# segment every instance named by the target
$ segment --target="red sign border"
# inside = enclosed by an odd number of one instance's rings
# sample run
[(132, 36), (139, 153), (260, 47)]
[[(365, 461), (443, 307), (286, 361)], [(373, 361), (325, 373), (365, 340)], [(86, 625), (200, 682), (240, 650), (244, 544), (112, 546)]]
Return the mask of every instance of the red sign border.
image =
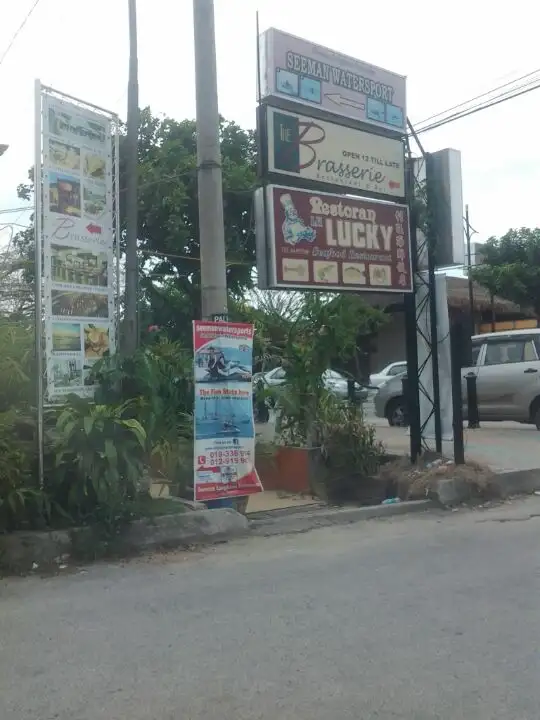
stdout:
[(268, 232), (266, 242), (269, 253), (269, 285), (275, 289), (295, 291), (314, 290), (322, 292), (394, 294), (409, 294), (414, 292), (411, 246), (412, 238), (409, 230), (407, 234), (409, 255), (411, 261), (410, 284), (405, 288), (386, 288), (366, 286), (351, 287), (340, 285), (320, 285), (309, 283), (300, 283), (296, 285), (277, 281), (277, 258), (275, 238), (276, 234), (274, 204), (274, 192), (276, 188), (280, 190), (323, 195), (342, 199), (347, 197), (351, 200), (363, 201), (405, 210), (407, 217), (407, 223), (410, 229), (409, 208), (408, 204), (377, 200), (363, 196), (349, 195), (342, 193), (332, 193), (278, 184), (270, 184), (265, 187), (266, 195), (267, 223)]

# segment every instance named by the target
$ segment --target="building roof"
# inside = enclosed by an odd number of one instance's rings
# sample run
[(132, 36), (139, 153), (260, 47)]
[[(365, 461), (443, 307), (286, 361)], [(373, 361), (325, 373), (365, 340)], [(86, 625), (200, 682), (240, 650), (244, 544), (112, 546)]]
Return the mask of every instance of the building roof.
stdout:
[[(468, 279), (460, 277), (446, 275), (448, 303), (450, 307), (462, 309), (468, 309), (469, 303)], [(534, 312), (527, 308), (522, 308), (513, 302), (495, 295), (493, 299), (493, 306), (497, 314), (515, 314), (519, 313), (529, 317), (534, 317)], [(485, 287), (473, 282), (473, 297), (475, 310), (480, 312), (492, 309), (492, 300), (489, 292)]]

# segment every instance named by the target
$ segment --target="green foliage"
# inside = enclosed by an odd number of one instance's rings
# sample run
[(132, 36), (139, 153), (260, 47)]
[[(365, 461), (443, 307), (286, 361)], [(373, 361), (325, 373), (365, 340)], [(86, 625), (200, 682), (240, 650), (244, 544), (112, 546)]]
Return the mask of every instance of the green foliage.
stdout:
[(187, 351), (178, 343), (169, 341), (161, 334), (154, 343), (139, 350), (131, 357), (116, 356), (105, 359), (96, 364), (94, 371), (99, 382), (95, 402), (122, 403), (131, 400), (129, 412), (140, 421), (146, 432), (146, 453), (147, 461), (156, 477), (162, 476), (174, 484), (177, 492), (182, 492), (192, 479), (193, 438), (193, 364), (192, 353)]
[(315, 426), (321, 404), (328, 394), (324, 386), (323, 375), (330, 367), (342, 371), (358, 352), (358, 338), (372, 334), (385, 320), (383, 313), (369, 306), (356, 296), (348, 295), (328, 296), (312, 293), (296, 296), (295, 304), (289, 307), (287, 313), (280, 313), (278, 309), (266, 314), (261, 313), (254, 316), (256, 327), (260, 336), (261, 351), (266, 358), (273, 358), (274, 364), (281, 363), (286, 371), (287, 383), (275, 391), (278, 410), (277, 426), (283, 442), (300, 446), (316, 444)]
[(50, 506), (46, 497), (36, 486), (34, 477), (36, 453), (34, 444), (21, 439), (18, 433), (18, 423), (19, 419), (17, 411), (13, 409), (0, 414), (0, 531), (17, 529), (25, 525), (38, 523), (40, 519), (46, 519), (50, 513)]
[(540, 316), (540, 228), (533, 229), (523, 228), (510, 230), (500, 238), (492, 237), (482, 247), (484, 263), (472, 270), (473, 279), (488, 289), (492, 295), (498, 295), (516, 303), (524, 309), (533, 308), (536, 314)]
[(3, 350), (0, 354), (0, 414), (16, 407), (27, 407), (32, 399), (32, 385), (31, 378), (34, 373), (34, 337), (33, 328), (28, 322), (15, 320), (10, 317), (0, 317), (0, 346)]
[(48, 489), (57, 504), (66, 510), (74, 519), (103, 518), (111, 519), (127, 501), (133, 501), (139, 489), (143, 475), (146, 440), (146, 433), (139, 421), (132, 417), (132, 403), (127, 402), (119, 405), (95, 405), (72, 394), (66, 400), (66, 404), (58, 416), (55, 431), (55, 454), (56, 474), (49, 480)]
[(344, 403), (340, 403), (333, 397), (329, 396), (320, 411), (318, 422), (318, 431), (322, 454), (327, 470), (324, 477), (327, 497), (332, 500), (342, 501), (358, 499), (362, 495), (362, 491), (367, 479), (373, 477), (378, 470), (385, 455), (383, 444), (376, 440), (374, 427), (365, 423), (361, 409)]
[[(146, 324), (155, 324), (166, 329), (171, 340), (181, 340), (187, 348), (191, 343), (191, 319), (200, 316), (200, 252), (198, 224), (196, 125), (194, 120), (177, 121), (170, 118), (155, 118), (148, 108), (142, 111), (139, 141), (139, 240), (142, 275), (141, 284), (145, 297), (143, 318)], [(228, 266), (227, 273), (228, 289), (234, 296), (252, 285), (252, 268), (255, 262), (255, 244), (251, 224), (252, 193), (256, 179), (256, 150), (254, 132), (242, 130), (237, 124), (222, 120), (221, 127), (225, 236)]]
[(33, 338), (33, 328), (24, 320), (18, 320), (10, 316), (2, 316), (0, 320), (0, 345), (2, 349), (0, 356), (0, 530), (12, 530), (29, 523), (37, 522), (42, 514), (47, 516), (49, 508), (44, 496), (36, 487), (34, 476), (36, 463), (35, 426), (31, 406), (33, 384), (30, 378), (34, 375)]
[(96, 403), (123, 403), (132, 400), (131, 413), (138, 418), (145, 429), (150, 445), (169, 435), (176, 435), (192, 438), (193, 377), (193, 366), (192, 353), (185, 350), (179, 343), (171, 342), (162, 337), (155, 343), (140, 349), (132, 356), (127, 357), (120, 354), (106, 358), (95, 365), (93, 371), (99, 384), (95, 397)]

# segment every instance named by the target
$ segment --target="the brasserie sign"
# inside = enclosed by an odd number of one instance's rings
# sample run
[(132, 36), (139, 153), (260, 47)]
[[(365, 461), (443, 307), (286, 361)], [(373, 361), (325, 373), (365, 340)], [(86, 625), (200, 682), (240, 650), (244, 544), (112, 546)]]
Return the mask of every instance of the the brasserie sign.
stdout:
[(405, 195), (404, 150), (401, 139), (384, 137), (298, 114), (267, 107), (268, 171), (310, 181), (318, 182), (366, 192), (376, 193), (402, 199)]

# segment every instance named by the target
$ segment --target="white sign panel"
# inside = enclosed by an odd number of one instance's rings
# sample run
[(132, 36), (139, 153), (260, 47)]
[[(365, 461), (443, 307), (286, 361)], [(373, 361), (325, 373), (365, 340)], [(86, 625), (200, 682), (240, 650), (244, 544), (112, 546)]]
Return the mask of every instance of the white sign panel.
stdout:
[(267, 107), (268, 171), (302, 179), (335, 185), (345, 188), (381, 194), (396, 198), (405, 197), (404, 147), (400, 138), (395, 139), (372, 134), (290, 112)]
[(48, 401), (54, 402), (71, 393), (90, 398), (94, 391), (90, 375), (93, 364), (104, 356), (115, 352), (115, 288), (114, 284), (112, 134), (111, 119), (44, 92), (42, 106), (43, 195), (43, 277)]
[(311, 107), (316, 107), (335, 114), (402, 134), (406, 131), (406, 78), (391, 72), (289, 34), (271, 28), (261, 35), (260, 42), (260, 60), (261, 74), (260, 81), (261, 99), (268, 97), (279, 97)]

